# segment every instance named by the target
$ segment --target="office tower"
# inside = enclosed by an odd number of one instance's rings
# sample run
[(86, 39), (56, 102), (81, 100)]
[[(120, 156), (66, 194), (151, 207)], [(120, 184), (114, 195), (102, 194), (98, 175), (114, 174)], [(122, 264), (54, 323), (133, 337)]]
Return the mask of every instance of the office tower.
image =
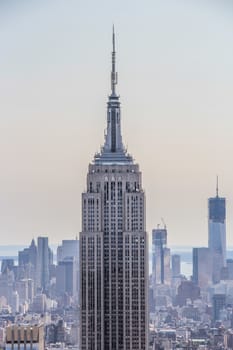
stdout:
[(224, 294), (214, 294), (213, 297), (213, 307), (212, 305), (213, 311), (213, 320), (215, 321), (219, 320), (220, 312), (225, 306), (226, 304), (226, 295)]
[[(55, 322), (48, 325), (46, 331), (46, 343), (48, 344), (67, 343), (68, 338), (65, 321), (61, 319)], [(71, 345), (70, 348), (72, 348)]]
[(37, 242), (38, 251), (37, 268), (37, 287), (41, 288), (43, 291), (47, 291), (49, 287), (49, 263), (50, 257), (48, 242), (48, 237), (38, 237)]
[(6, 334), (5, 349), (8, 350), (15, 350), (13, 349), (22, 350), (30, 349), (37, 350), (43, 350), (44, 348), (44, 327), (42, 324), (38, 325), (26, 324), (18, 325), (14, 324), (6, 327)]
[(173, 255), (172, 256), (172, 277), (176, 277), (180, 276), (181, 271), (180, 268), (180, 255), (176, 254), (175, 254)]
[(28, 248), (24, 248), (23, 250), (18, 252), (18, 260), (17, 275), (17, 279), (30, 278), (34, 280), (35, 280), (37, 271), (37, 247), (36, 247), (34, 239), (33, 239), (30, 246)]
[(158, 227), (157, 229), (153, 229), (152, 232), (152, 276), (154, 289), (156, 284), (169, 284), (170, 282), (170, 251), (171, 250), (166, 247), (167, 243), (167, 231), (166, 227), (162, 228), (162, 229)]
[(63, 294), (67, 293), (71, 296), (77, 295), (77, 271), (76, 266), (77, 266), (76, 262), (73, 257), (68, 257), (60, 261), (59, 261), (57, 266), (56, 273), (56, 292), (58, 296), (62, 296)]
[(35, 285), (35, 283), (33, 279), (27, 279), (28, 285), (28, 298), (30, 302), (33, 300), (35, 289), (34, 291)]
[(79, 261), (79, 240), (77, 239), (73, 239), (75, 240), (62, 240), (62, 245), (58, 246), (57, 251), (57, 262), (62, 261), (66, 258), (71, 257), (75, 258), (75, 260)]
[(19, 295), (17, 291), (14, 291), (12, 294), (12, 301), (11, 303), (12, 313), (18, 313), (19, 311)]
[(12, 296), (13, 291), (14, 287), (15, 280), (13, 271), (8, 271), (10, 270), (6, 269), (5, 272), (0, 275), (0, 296), (4, 296), (7, 300), (8, 304), (11, 304)]
[(41, 314), (46, 312), (47, 308), (47, 299), (46, 295), (41, 293), (34, 296), (33, 301), (30, 307), (31, 307), (31, 311), (37, 313), (41, 313)]
[(208, 203), (209, 214), (208, 217), (208, 248), (209, 246), (212, 262), (212, 268), (213, 273), (212, 278), (214, 283), (218, 283), (220, 280), (221, 272), (222, 268), (226, 266), (226, 228), (225, 219), (226, 215), (225, 204), (225, 198), (219, 197), (218, 190), (218, 181), (217, 179), (216, 193), (216, 197), (213, 198), (209, 198)]
[(30, 263), (34, 266), (36, 266), (37, 262), (37, 248), (35, 242), (35, 241), (33, 238), (30, 246), (29, 249), (29, 263)]
[(113, 32), (112, 70), (111, 77), (111, 92), (107, 105), (107, 129), (104, 145), (89, 166), (87, 177), (87, 190), (82, 195), (82, 231), (80, 235), (81, 303), (81, 350), (118, 350), (127, 349), (142, 350), (147, 348), (148, 317), (147, 313), (148, 299), (148, 272), (147, 239), (145, 229), (145, 202), (139, 167), (123, 146), (121, 132), (121, 114), (119, 97), (116, 92), (117, 76), (115, 69), (115, 37)]
[(233, 259), (227, 259), (226, 264), (227, 262), (227, 268), (228, 278), (229, 280), (233, 280)]
[(24, 266), (28, 264), (29, 262), (29, 248), (25, 248), (21, 251), (18, 251), (18, 262), (19, 266)]
[[(66, 292), (70, 295), (78, 298), (79, 290), (79, 241), (77, 238), (74, 240), (63, 240), (62, 245), (58, 246), (57, 251), (57, 261), (58, 263), (56, 275), (56, 285), (57, 293), (60, 295)], [(69, 279), (72, 278), (72, 280)]]
[(1, 273), (4, 274), (8, 272), (8, 271), (12, 271), (14, 268), (14, 259), (8, 258), (4, 258), (3, 260), (2, 258), (1, 267)]
[(167, 285), (170, 285), (171, 281), (171, 253), (170, 248), (164, 247), (164, 254), (163, 252), (164, 258), (164, 272), (163, 283)]
[[(79, 241), (76, 237), (76, 239), (70, 240), (62, 240), (62, 245), (57, 247), (57, 257), (58, 265), (60, 264), (58, 263), (65, 261), (65, 264), (70, 266), (72, 265), (73, 272), (72, 274), (73, 278), (72, 285), (72, 293), (70, 295), (75, 296), (73, 297), (78, 298), (79, 292), (79, 273), (80, 269), (79, 262)], [(68, 271), (68, 268), (66, 268), (66, 271)], [(67, 290), (67, 286), (65, 289)], [(70, 263), (67, 262), (70, 261)]]
[(199, 287), (195, 285), (193, 281), (181, 281), (181, 283), (178, 288), (177, 293), (176, 300), (175, 304), (180, 306), (181, 307), (185, 305), (188, 299), (192, 301), (196, 300), (200, 298), (200, 289)]
[(209, 248), (205, 247), (201, 247), (199, 248), (193, 248), (193, 282), (198, 285), (201, 289), (204, 289), (208, 287), (208, 286), (212, 281), (212, 263), (211, 256)]
[(36, 247), (34, 239), (33, 239), (30, 246), (28, 248), (24, 248), (23, 250), (18, 252), (18, 262), (19, 266), (25, 266), (28, 264), (30, 264), (36, 267), (37, 259), (37, 247)]
[(22, 304), (26, 301), (28, 301), (28, 280), (26, 279), (22, 279), (24, 280), (16, 281), (15, 284), (15, 289), (18, 293), (19, 297), (19, 303)]

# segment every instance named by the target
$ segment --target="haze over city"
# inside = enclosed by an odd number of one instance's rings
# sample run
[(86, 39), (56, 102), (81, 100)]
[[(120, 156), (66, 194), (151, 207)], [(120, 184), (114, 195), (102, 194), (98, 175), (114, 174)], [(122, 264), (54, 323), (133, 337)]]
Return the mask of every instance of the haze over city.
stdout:
[(119, 75), (117, 91), (121, 95), (123, 139), (129, 151), (140, 165), (146, 194), (147, 233), (164, 218), (167, 225), (169, 245), (206, 245), (208, 236), (207, 229), (207, 198), (215, 195), (216, 174), (219, 176), (219, 195), (227, 198), (227, 245), (233, 245), (233, 169), (231, 159), (233, 148), (232, 130), (233, 52), (232, 44), (233, 24), (233, 4), (229, 1), (185, 1), (163, 0), (142, 2), (74, 1), (59, 1), (1, 1), (0, 6), (0, 36), (1, 44), (0, 67), (1, 74), (0, 85), (0, 159), (1, 163), (0, 182), (1, 236), (0, 244), (29, 243), (32, 237), (47, 235), (52, 243), (75, 237), (81, 229), (81, 194), (85, 185), (88, 164), (104, 142), (103, 130), (106, 126), (106, 102), (110, 89), (110, 74), (111, 30), (114, 22), (116, 31), (117, 70)]

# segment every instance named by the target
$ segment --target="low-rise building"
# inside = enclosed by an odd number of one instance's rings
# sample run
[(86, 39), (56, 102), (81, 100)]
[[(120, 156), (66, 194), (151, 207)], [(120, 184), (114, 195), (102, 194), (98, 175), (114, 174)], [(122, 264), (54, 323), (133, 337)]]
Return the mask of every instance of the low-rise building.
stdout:
[(25, 324), (19, 325), (14, 324), (6, 327), (6, 331), (5, 348), (7, 350), (15, 350), (13, 349), (22, 350), (44, 350), (44, 324), (36, 325)]

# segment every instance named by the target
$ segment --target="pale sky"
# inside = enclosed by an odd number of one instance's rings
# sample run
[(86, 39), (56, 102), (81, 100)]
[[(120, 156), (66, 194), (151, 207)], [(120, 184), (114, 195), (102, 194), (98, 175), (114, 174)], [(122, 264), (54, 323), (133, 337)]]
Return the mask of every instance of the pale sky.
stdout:
[(117, 66), (119, 79), (118, 92), (121, 96), (123, 140), (128, 150), (140, 165), (147, 202), (147, 234), (164, 218), (167, 225), (169, 245), (189, 245), (198, 246), (207, 244), (207, 198), (215, 195), (216, 174), (219, 176), (220, 195), (227, 197), (227, 245), (233, 245), (233, 47), (233, 0), (165, 0), (135, 1), (45, 0), (0, 0), (0, 222), (0, 244), (29, 244), (32, 238), (41, 235), (48, 235), (51, 243), (57, 243), (64, 239), (74, 238), (81, 230), (81, 194), (85, 189), (88, 164), (103, 143), (106, 124), (106, 103), (110, 88), (111, 31), (113, 22), (116, 28)]

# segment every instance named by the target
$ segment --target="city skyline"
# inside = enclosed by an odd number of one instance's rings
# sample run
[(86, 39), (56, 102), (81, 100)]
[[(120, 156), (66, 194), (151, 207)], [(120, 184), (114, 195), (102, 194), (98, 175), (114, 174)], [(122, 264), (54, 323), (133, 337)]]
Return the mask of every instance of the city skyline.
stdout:
[(233, 209), (233, 172), (229, 159), (233, 146), (231, 139), (232, 121), (232, 106), (231, 101), (233, 52), (230, 42), (233, 30), (232, 20), (233, 8), (229, 2), (192, 1), (188, 4), (182, 1), (164, 3), (160, 1), (143, 6), (136, 1), (133, 8), (122, 2), (108, 4), (105, 0), (99, 5), (71, 1), (68, 8), (62, 1), (37, 4), (33, 2), (9, 3), (2, 1), (1, 6), (1, 38), (4, 55), (0, 58), (2, 77), (0, 82), (1, 102), (1, 157), (2, 171), (0, 176), (1, 210), (1, 244), (10, 244), (12, 235), (15, 241), (26, 243), (33, 237), (47, 234), (52, 243), (76, 236), (81, 230), (81, 204), (79, 199), (85, 185), (86, 162), (94, 150), (98, 151), (103, 138), (102, 128), (105, 122), (105, 98), (108, 93), (108, 67), (109, 28), (115, 23), (117, 34), (122, 109), (123, 135), (130, 151), (141, 166), (147, 202), (147, 231), (149, 235), (163, 216), (167, 225), (169, 237), (168, 246), (183, 244), (208, 246), (208, 220), (207, 199), (214, 194), (216, 173), (219, 175), (220, 196), (227, 197), (227, 246), (233, 245), (233, 218), (230, 214)]

